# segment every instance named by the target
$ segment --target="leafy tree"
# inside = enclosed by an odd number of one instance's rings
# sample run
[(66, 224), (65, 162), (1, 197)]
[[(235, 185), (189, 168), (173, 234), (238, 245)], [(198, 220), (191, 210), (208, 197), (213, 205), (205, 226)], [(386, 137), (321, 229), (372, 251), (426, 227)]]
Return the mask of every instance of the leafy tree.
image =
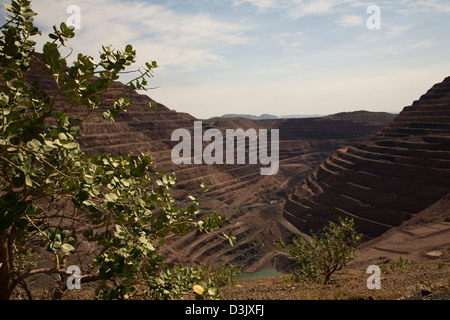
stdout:
[(346, 219), (339, 218), (339, 224), (331, 223), (317, 233), (311, 232), (311, 237), (309, 241), (303, 237), (299, 236), (294, 238), (291, 244), (287, 244), (281, 240), (275, 243), (282, 249), (286, 250), (295, 261), (295, 267), (293, 271), (293, 281), (299, 281), (310, 280), (318, 283), (327, 284), (330, 282), (332, 274), (336, 271), (340, 270), (349, 262), (356, 257), (357, 252), (356, 247), (363, 236), (355, 231), (353, 219), (344, 218)]
[[(89, 157), (81, 150), (79, 142), (83, 123), (88, 117), (101, 115), (112, 122), (119, 112), (125, 112), (132, 102), (127, 97), (127, 90), (145, 88), (157, 65), (153, 60), (137, 71), (139, 75), (124, 85), (115, 81), (135, 62), (136, 52), (130, 44), (121, 51), (103, 46), (97, 63), (93, 57), (79, 54), (70, 67), (59, 51), (75, 33), (65, 23), (55, 26), (40, 54), (35, 53), (36, 42), (32, 38), (41, 32), (33, 25), (34, 13), (28, 0), (15, 0), (5, 6), (9, 17), (1, 28), (0, 47), (0, 284), (0, 299), (9, 299), (14, 290), (21, 286), (33, 298), (26, 281), (40, 274), (52, 274), (57, 282), (53, 292), (53, 298), (60, 298), (67, 288), (67, 268), (71, 263), (81, 268), (81, 284), (92, 282), (96, 284), (96, 297), (106, 299), (120, 299), (143, 296), (155, 299), (175, 298), (192, 289), (195, 284), (209, 288), (196, 268), (168, 265), (158, 249), (169, 235), (182, 235), (191, 231), (208, 232), (224, 224), (225, 217), (214, 212), (201, 213), (198, 207), (198, 199), (191, 197), (192, 203), (176, 204), (169, 191), (175, 184), (175, 177), (156, 172), (152, 165), (152, 158), (148, 154), (112, 156), (106, 153)], [(54, 90), (42, 90), (40, 80), (31, 76), (33, 68), (40, 68), (48, 75)], [(42, 252), (47, 253), (52, 262), (49, 266), (36, 266), (36, 258)], [(124, 93), (111, 101), (103, 100), (106, 93), (111, 91)], [(223, 235), (226, 240), (233, 241), (229, 235)], [(207, 191), (203, 185), (201, 191)]]

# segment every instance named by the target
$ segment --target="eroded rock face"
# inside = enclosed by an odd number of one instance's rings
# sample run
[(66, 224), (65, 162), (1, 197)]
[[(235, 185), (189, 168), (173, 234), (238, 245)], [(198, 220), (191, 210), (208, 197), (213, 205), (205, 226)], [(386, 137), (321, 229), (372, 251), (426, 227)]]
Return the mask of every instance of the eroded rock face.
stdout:
[[(445, 135), (431, 135), (421, 143), (427, 146), (435, 145), (436, 149), (419, 148), (417, 155), (409, 154), (411, 147), (420, 141), (410, 141), (411, 132), (403, 132), (403, 137), (392, 137), (387, 134), (398, 134), (395, 128), (410, 128), (409, 124), (398, 120), (371, 140), (370, 138), (385, 127), (385, 123), (325, 118), (227, 121), (212, 123), (203, 122), (203, 129), (216, 128), (223, 132), (227, 129), (280, 129), (280, 165), (278, 174), (271, 176), (260, 176), (260, 165), (175, 165), (171, 159), (171, 150), (177, 142), (170, 141), (173, 130), (184, 128), (192, 132), (196, 119), (188, 114), (174, 111), (116, 82), (113, 90), (104, 95), (104, 101), (113, 100), (118, 95), (129, 97), (133, 104), (126, 113), (119, 114), (114, 124), (102, 119), (101, 114), (95, 114), (84, 123), (81, 145), (86, 154), (107, 152), (112, 154), (149, 152), (155, 160), (156, 169), (177, 175), (177, 184), (173, 192), (176, 199), (183, 201), (203, 183), (211, 189), (200, 201), (203, 208), (227, 214), (228, 220), (227, 225), (216, 233), (232, 231), (238, 238), (233, 248), (214, 233), (197, 237), (192, 234), (169, 240), (161, 250), (166, 253), (168, 261), (194, 263), (233, 263), (248, 271), (270, 268), (286, 269), (288, 261), (276, 248), (274, 240), (287, 239), (305, 229), (320, 226), (329, 219), (337, 218), (345, 210), (354, 215), (360, 214), (359, 225), (367, 226), (367, 230), (380, 232), (411, 216), (406, 207), (426, 206), (421, 197), (411, 196), (414, 190), (431, 194), (436, 189), (435, 198), (429, 199), (430, 204), (441, 193), (441, 184), (425, 183), (429, 191), (420, 190), (423, 184), (415, 185), (403, 179), (410, 174), (402, 167), (419, 166), (408, 161), (422, 161), (424, 167), (428, 166), (424, 156), (441, 155), (433, 163), (445, 169), (448, 145)], [(35, 68), (29, 77), (39, 80), (45, 90), (52, 94), (56, 88), (40, 68)], [(399, 154), (395, 158), (372, 158), (368, 155), (378, 154), (380, 148), (398, 150)], [(374, 210), (364, 202), (365, 198), (377, 200), (378, 210), (381, 206), (385, 211)], [(359, 197), (355, 203), (351, 198), (351, 194), (339, 194), (343, 184), (348, 192), (353, 189)], [(157, 111), (143, 111), (149, 103), (157, 104)], [(389, 144), (399, 139), (407, 144), (394, 148)], [(345, 179), (343, 171), (355, 173), (351, 181)], [(397, 193), (397, 188), (411, 186), (411, 191)], [(384, 188), (385, 180), (394, 181), (401, 180), (403, 184), (390, 183)], [(58, 108), (65, 108), (65, 102), (62, 98), (58, 103)], [(329, 155), (337, 149), (341, 150), (326, 161)], [(370, 141), (354, 147), (348, 147), (365, 140)], [(364, 166), (360, 159), (369, 159)], [(401, 170), (391, 164), (401, 164)], [(411, 170), (415, 174), (420, 176), (420, 171)], [(442, 114), (438, 108), (436, 119)], [(319, 164), (321, 169), (312, 172)], [(429, 171), (425, 176), (434, 177)], [(383, 207), (395, 207), (394, 211)], [(390, 157), (396, 152), (387, 152)], [(441, 147), (447, 142), (446, 150)], [(416, 123), (414, 116), (410, 123)], [(350, 206), (343, 205), (350, 201)], [(335, 192), (328, 193), (329, 188)]]
[[(227, 225), (216, 233), (232, 231), (237, 237), (237, 243), (232, 247), (214, 233), (198, 237), (192, 234), (168, 241), (162, 250), (167, 254), (168, 261), (194, 263), (232, 263), (249, 271), (275, 267), (281, 270), (286, 269), (287, 261), (274, 244), (275, 240), (290, 238), (299, 232), (283, 217), (283, 208), (290, 188), (307, 175), (334, 150), (348, 146), (368, 138), (382, 129), (383, 125), (343, 120), (315, 119), (291, 119), (268, 121), (236, 121), (232, 123), (204, 123), (204, 130), (216, 128), (223, 132), (227, 129), (241, 128), (268, 129), (280, 129), (280, 166), (278, 174), (271, 176), (260, 176), (260, 165), (232, 165), (228, 164), (218, 165), (174, 165), (170, 158), (171, 148), (177, 143), (171, 141), (171, 134), (175, 129), (182, 128), (192, 131), (194, 118), (179, 114), (160, 105), (157, 111), (145, 112), (133, 107), (125, 114), (119, 116), (114, 124), (101, 120), (86, 123), (84, 127), (83, 148), (86, 152), (108, 152), (114, 154), (125, 152), (135, 153), (146, 150), (153, 156), (158, 170), (163, 170), (168, 173), (174, 172), (177, 177), (177, 186), (173, 192), (176, 199), (184, 200), (202, 183), (206, 184), (210, 190), (200, 201), (203, 208), (226, 214), (228, 219)], [(148, 104), (148, 98), (130, 95), (130, 100)]]
[(450, 77), (435, 85), (417, 101), (405, 108), (391, 124), (368, 141), (335, 152), (311, 174), (295, 186), (284, 208), (284, 216), (300, 230), (306, 232), (310, 229), (317, 229), (341, 217), (349, 216), (354, 218), (359, 230), (371, 237), (377, 236), (408, 219), (433, 204), (449, 192), (450, 188)]

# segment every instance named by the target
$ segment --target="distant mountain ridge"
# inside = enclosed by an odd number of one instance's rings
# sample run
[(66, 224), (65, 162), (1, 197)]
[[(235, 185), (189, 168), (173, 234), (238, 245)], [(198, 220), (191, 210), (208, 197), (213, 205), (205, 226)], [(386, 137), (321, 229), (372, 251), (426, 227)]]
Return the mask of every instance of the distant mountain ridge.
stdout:
[(226, 120), (233, 119), (241, 119), (262, 120), (276, 119), (293, 118), (307, 118), (322, 117), (325, 115), (314, 114), (316, 115), (307, 115), (303, 114), (299, 115), (287, 115), (279, 116), (268, 114), (262, 114), (258, 116), (257, 115), (247, 114), (225, 114), (221, 116), (217, 116), (209, 118), (208, 121), (219, 121), (222, 119)]
[(368, 122), (384, 124), (388, 124), (393, 121), (399, 114), (384, 112), (377, 112), (362, 110), (357, 111), (347, 112), (342, 112), (326, 116), (327, 119), (342, 120), (352, 120), (356, 122)]
[(206, 120), (216, 122), (216, 121), (244, 119), (259, 120), (281, 119), (304, 118), (324, 118), (340, 120), (349, 120), (365, 122), (390, 123), (397, 115), (397, 114), (385, 112), (376, 112), (364, 110), (357, 110), (359, 111), (343, 112), (328, 115), (314, 114), (309, 115), (305, 114), (296, 114), (284, 115), (280, 116), (269, 114), (254, 115), (250, 114), (225, 114), (221, 116), (212, 117)]

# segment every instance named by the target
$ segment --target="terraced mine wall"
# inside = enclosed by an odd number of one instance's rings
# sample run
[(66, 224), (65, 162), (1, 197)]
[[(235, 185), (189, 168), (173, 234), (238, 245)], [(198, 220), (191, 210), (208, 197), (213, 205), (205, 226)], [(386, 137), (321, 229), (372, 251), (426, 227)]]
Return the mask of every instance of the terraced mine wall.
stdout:
[[(123, 87), (122, 83), (114, 83), (114, 89), (103, 96), (104, 101), (114, 100), (118, 95), (130, 98), (132, 104), (127, 112), (119, 114), (114, 124), (102, 118), (100, 112), (92, 114), (83, 125), (81, 147), (88, 154), (107, 152), (113, 154), (149, 152), (155, 160), (155, 169), (177, 174), (177, 183), (173, 193), (175, 198), (183, 201), (203, 183), (211, 190), (202, 198), (200, 203), (203, 209), (225, 213), (228, 218), (227, 225), (217, 233), (232, 231), (238, 239), (233, 247), (213, 233), (198, 237), (193, 234), (169, 240), (160, 250), (166, 253), (167, 261), (190, 263), (233, 263), (248, 271), (253, 271), (275, 267), (281, 270), (286, 265), (285, 257), (277, 252), (273, 240), (286, 239), (298, 233), (303, 217), (302, 209), (307, 206), (300, 191), (309, 191), (298, 184), (335, 150), (348, 148), (356, 143), (367, 140), (385, 127), (386, 123), (325, 118), (223, 121), (215, 123), (204, 122), (203, 130), (216, 128), (223, 132), (227, 129), (279, 129), (280, 165), (278, 174), (271, 176), (260, 176), (260, 165), (175, 165), (171, 159), (171, 150), (177, 142), (171, 141), (171, 135), (174, 130), (184, 128), (192, 132), (195, 118), (188, 114), (174, 111), (153, 100), (148, 96)], [(31, 72), (30, 79), (37, 79), (45, 90), (51, 94), (55, 92), (55, 85), (37, 65)], [(305, 193), (309, 197), (314, 193), (319, 194), (322, 188), (332, 181), (321, 183), (309, 177), (311, 194)], [(59, 99), (56, 107), (63, 109), (67, 107), (65, 99)], [(143, 111), (150, 104), (157, 104), (157, 111)], [(319, 225), (314, 218), (304, 224)], [(320, 170), (316, 175), (326, 175), (327, 171)]]
[(369, 140), (332, 153), (317, 169), (294, 187), (284, 208), (284, 217), (303, 232), (322, 227), (330, 221), (337, 221), (338, 217), (351, 217), (355, 219), (358, 229), (369, 237), (375, 237), (408, 219), (436, 202), (450, 191), (450, 77), (435, 85), (424, 95), (410, 106), (404, 108), (391, 124)]
[[(254, 128), (279, 129), (280, 137), (280, 170), (276, 176), (260, 176), (259, 165), (232, 165), (214, 166), (220, 173), (210, 186), (210, 191), (202, 202), (205, 207), (227, 215), (229, 223), (218, 233), (232, 231), (237, 237), (236, 244), (232, 247), (214, 234), (197, 237), (191, 234), (175, 240), (165, 247), (170, 256), (175, 257), (174, 261), (186, 261), (196, 263), (232, 263), (250, 272), (274, 267), (280, 270), (286, 270), (289, 263), (274, 244), (274, 240), (286, 240), (300, 233), (283, 216), (283, 208), (291, 188), (306, 176), (332, 152), (369, 138), (383, 128), (383, 124), (376, 124), (343, 120), (333, 120), (318, 118), (307, 119), (245, 120), (224, 121), (208, 124), (206, 128), (217, 128), (223, 132), (228, 128)], [(181, 183), (191, 188), (201, 181), (205, 181), (205, 176), (200, 176), (203, 166), (185, 166), (185, 169), (175, 171)], [(188, 172), (192, 173), (193, 178), (189, 179)]]

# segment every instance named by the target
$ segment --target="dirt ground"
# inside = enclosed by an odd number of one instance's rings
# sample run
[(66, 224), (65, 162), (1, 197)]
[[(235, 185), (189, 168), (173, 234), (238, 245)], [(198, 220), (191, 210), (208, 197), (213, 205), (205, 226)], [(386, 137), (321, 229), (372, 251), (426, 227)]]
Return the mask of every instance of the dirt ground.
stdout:
[(359, 262), (346, 267), (336, 273), (329, 285), (300, 282), (296, 283), (292, 282), (289, 275), (285, 275), (241, 280), (234, 286), (220, 289), (221, 298), (227, 300), (312, 300), (372, 300), (429, 299), (450, 300), (450, 259), (435, 258), (421, 263), (417, 263), (411, 260), (401, 263), (397, 260), (391, 260), (385, 259), (371, 262), (381, 268), (380, 289), (368, 289), (367, 282), (372, 273), (366, 272), (370, 262)]
[[(355, 261), (334, 274), (330, 284), (324, 285), (306, 282), (292, 282), (288, 274), (273, 276), (243, 279), (238, 281), (236, 285), (219, 288), (220, 295), (222, 300), (389, 300), (422, 299), (450, 300), (450, 249), (440, 251), (436, 251), (417, 261), (404, 258), (395, 258), (381, 257), (373, 260)], [(67, 291), (61, 299), (65, 300), (90, 300), (94, 298), (93, 289), (84, 285), (82, 290)], [(373, 273), (367, 273), (367, 269), (371, 264), (379, 267), (381, 272), (380, 283), (380, 289), (369, 289), (367, 283)], [(34, 299), (48, 299), (43, 292), (39, 295), (35, 291)], [(22, 292), (22, 296), (15, 295), (12, 299), (27, 299)], [(186, 296), (185, 299), (190, 299), (194, 296)]]
[[(449, 207), (450, 197), (447, 197), (407, 223), (392, 229), (381, 236), (360, 246), (356, 260), (339, 271), (335, 273), (330, 284), (325, 286), (311, 283), (292, 283), (289, 276), (279, 276), (241, 280), (237, 286), (221, 289), (223, 299), (273, 299), (326, 300), (355, 299), (382, 299), (386, 300), (409, 299), (429, 299), (450, 300), (450, 234)], [(378, 266), (381, 272), (380, 289), (368, 289), (367, 282), (372, 273), (367, 273), (367, 268), (372, 265)]]

